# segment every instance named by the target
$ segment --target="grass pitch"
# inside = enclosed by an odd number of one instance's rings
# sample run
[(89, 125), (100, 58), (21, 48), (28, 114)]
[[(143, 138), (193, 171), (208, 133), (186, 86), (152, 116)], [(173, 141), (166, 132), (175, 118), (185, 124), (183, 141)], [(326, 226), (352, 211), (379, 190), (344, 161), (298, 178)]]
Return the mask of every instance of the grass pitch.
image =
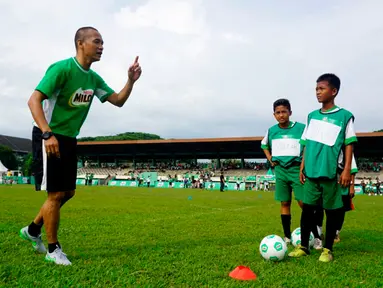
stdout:
[[(0, 185), (0, 287), (7, 287), (383, 287), (383, 197), (356, 196), (355, 201), (356, 210), (347, 213), (344, 228), (341, 234), (341, 242), (335, 246), (333, 263), (322, 263), (318, 261), (320, 253), (315, 251), (308, 257), (297, 259), (286, 259), (280, 263), (265, 262), (259, 253), (259, 244), (263, 237), (270, 234), (283, 235), (280, 221), (279, 204), (273, 200), (273, 193), (263, 192), (213, 192), (200, 190), (103, 187), (78, 187), (76, 196), (63, 207), (61, 214), (59, 240), (72, 263), (68, 268), (44, 262), (44, 255), (35, 254), (29, 243), (19, 239), (18, 230), (31, 222), (45, 198), (45, 192), (34, 192), (32, 185), (16, 185), (12, 187)], [(239, 282), (228, 277), (229, 272), (239, 265), (249, 266), (258, 276), (257, 281)], [(293, 222), (292, 230), (299, 226), (300, 210), (294, 203), (292, 215)]]

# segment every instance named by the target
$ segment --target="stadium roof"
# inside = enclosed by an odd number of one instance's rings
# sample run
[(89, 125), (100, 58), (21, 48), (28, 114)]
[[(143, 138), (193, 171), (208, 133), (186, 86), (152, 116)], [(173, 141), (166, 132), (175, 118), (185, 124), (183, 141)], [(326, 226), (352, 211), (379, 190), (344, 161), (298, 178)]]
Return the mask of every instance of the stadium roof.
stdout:
[(32, 141), (29, 139), (16, 137), (3, 135), (0, 135), (0, 145), (8, 146), (10, 148), (15, 152), (20, 153), (28, 153), (32, 152)]
[[(229, 138), (208, 138), (186, 139), (156, 140), (138, 140), (79, 142), (77, 147), (79, 156), (115, 156), (119, 157), (124, 156), (128, 158), (157, 159), (180, 158), (187, 158), (191, 159), (196, 158), (200, 159), (229, 158), (243, 158), (247, 159), (264, 158), (264, 154), (260, 147), (260, 143), (263, 137), (233, 137)], [(383, 132), (371, 132), (367, 133), (357, 133), (358, 141), (355, 148), (355, 155), (358, 157), (383, 157)]]

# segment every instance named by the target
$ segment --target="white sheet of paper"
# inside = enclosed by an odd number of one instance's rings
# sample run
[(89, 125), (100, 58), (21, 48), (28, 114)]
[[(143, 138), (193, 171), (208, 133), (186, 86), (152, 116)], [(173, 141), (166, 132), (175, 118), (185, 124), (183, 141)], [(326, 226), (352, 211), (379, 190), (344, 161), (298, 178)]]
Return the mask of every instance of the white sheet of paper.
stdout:
[(300, 146), (299, 139), (295, 139), (288, 138), (284, 139), (273, 139), (272, 142), (272, 156), (278, 157), (283, 156), (295, 156), (299, 157), (300, 155)]
[(306, 139), (309, 140), (321, 143), (328, 146), (333, 146), (335, 143), (341, 130), (341, 127), (334, 124), (323, 121), (312, 119), (309, 124), (306, 136)]

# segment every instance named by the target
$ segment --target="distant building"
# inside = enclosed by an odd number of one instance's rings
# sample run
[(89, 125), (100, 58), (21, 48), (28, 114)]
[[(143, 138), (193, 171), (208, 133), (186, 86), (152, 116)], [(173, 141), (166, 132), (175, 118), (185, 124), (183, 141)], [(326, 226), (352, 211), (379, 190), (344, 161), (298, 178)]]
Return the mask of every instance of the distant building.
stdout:
[(23, 156), (27, 154), (32, 152), (32, 141), (29, 139), (3, 135), (0, 135), (0, 145), (3, 145), (8, 147), (13, 150), (14, 153), (18, 156)]

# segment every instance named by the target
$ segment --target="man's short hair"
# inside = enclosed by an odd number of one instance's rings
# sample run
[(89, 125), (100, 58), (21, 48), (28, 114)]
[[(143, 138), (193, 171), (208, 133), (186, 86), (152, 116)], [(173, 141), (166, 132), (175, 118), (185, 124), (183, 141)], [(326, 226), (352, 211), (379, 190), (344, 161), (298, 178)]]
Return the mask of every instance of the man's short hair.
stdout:
[(291, 111), (291, 107), (290, 103), (288, 99), (280, 99), (276, 100), (273, 104), (273, 110), (275, 111), (278, 106), (282, 106), (286, 107), (289, 111)]
[(75, 38), (74, 38), (76, 50), (77, 48), (77, 41), (79, 40), (83, 40), (85, 39), (85, 35), (87, 31), (92, 30), (99, 32), (98, 31), (96, 28), (89, 26), (85, 26), (87, 27), (82, 27), (77, 30), (75, 34)]
[(335, 96), (338, 94), (340, 88), (341, 82), (339, 77), (334, 74), (330, 73), (326, 73), (322, 75), (317, 79), (317, 82), (327, 81), (330, 87), (337, 89), (337, 93)]

